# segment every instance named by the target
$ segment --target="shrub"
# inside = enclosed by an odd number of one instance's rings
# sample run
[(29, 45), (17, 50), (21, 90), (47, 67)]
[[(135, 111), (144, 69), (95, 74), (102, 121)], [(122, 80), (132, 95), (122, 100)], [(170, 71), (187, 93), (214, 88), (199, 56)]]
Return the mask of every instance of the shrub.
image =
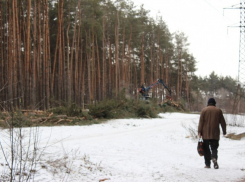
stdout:
[(7, 128), (5, 127), (10, 127), (10, 125), (13, 127), (28, 127), (33, 125), (33, 124), (30, 119), (31, 118), (26, 117), (21, 111), (15, 111), (17, 112), (13, 112), (7, 116), (4, 116), (1, 118), (5, 119), (0, 122), (0, 127)]
[(192, 124), (190, 124), (187, 126), (182, 123), (182, 127), (187, 131), (189, 136), (193, 139), (197, 139), (198, 137), (198, 129), (197, 131), (198, 126), (196, 122), (193, 121)]
[(159, 106), (153, 106), (152, 103), (148, 103), (140, 101), (136, 106), (135, 110), (136, 109), (137, 118), (138, 117), (144, 117), (151, 118), (155, 118), (159, 117), (157, 116), (158, 114), (158, 110), (155, 108)]
[(0, 111), (0, 120), (6, 119), (5, 118), (4, 114)]
[(82, 108), (75, 104), (69, 104), (71, 105), (58, 106), (60, 107), (53, 108), (48, 111), (52, 111), (55, 114), (59, 115), (62, 114), (66, 114), (68, 116), (76, 116), (80, 117), (84, 116), (83, 111), (82, 113)]
[(113, 109), (114, 111), (117, 107), (118, 109), (118, 104), (116, 100), (107, 100), (100, 102), (93, 105), (91, 105), (89, 106), (89, 110), (88, 114), (91, 115), (96, 118), (105, 118), (109, 119), (113, 118)]
[(54, 113), (55, 114), (60, 115), (61, 114), (65, 114), (67, 110), (67, 107), (63, 106), (58, 106), (60, 107), (56, 107), (49, 110), (50, 111)]
[(95, 105), (91, 105), (89, 108), (89, 114), (96, 118), (103, 118), (107, 119), (116, 118), (126, 118), (145, 117), (156, 118), (158, 113), (158, 110), (156, 109), (157, 105), (153, 105), (152, 103), (143, 101), (130, 100), (123, 98), (125, 99), (117, 100), (108, 100), (100, 102)]
[(224, 115), (226, 122), (227, 125), (231, 126), (244, 127), (245, 125), (245, 117), (244, 115), (232, 114), (226, 115), (228, 114)]
[(75, 104), (71, 104), (68, 108), (66, 114), (67, 112), (67, 116), (80, 116), (81, 117), (85, 115), (82, 113), (82, 108)]
[(86, 113), (84, 113), (84, 116), (86, 120), (93, 120), (93, 118), (90, 114)]
[(4, 165), (1, 164), (1, 168), (2, 172), (0, 181), (30, 181), (30, 179), (34, 179), (35, 173), (34, 171), (37, 171), (36, 164), (37, 161), (41, 156), (44, 150), (45, 149), (39, 150), (38, 143), (40, 137), (38, 127), (29, 127), (24, 129), (23, 127), (32, 125), (31, 121), (23, 114), (19, 111), (16, 112), (12, 111), (7, 113), (8, 117), (6, 117), (6, 129), (1, 131), (2, 135), (1, 134), (0, 150), (4, 157)]

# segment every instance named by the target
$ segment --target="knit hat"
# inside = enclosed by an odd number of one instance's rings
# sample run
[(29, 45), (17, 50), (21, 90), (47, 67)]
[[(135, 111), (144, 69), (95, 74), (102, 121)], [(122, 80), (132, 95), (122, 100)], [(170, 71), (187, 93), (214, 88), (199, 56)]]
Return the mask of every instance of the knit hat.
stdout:
[(216, 102), (214, 98), (210, 98), (208, 101), (208, 105), (216, 105)]

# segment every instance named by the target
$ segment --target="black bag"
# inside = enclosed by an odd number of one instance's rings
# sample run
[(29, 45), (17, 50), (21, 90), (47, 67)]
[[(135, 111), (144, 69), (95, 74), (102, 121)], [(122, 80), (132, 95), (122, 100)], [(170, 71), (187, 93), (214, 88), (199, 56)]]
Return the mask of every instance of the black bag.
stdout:
[(204, 144), (202, 138), (200, 138), (198, 142), (197, 149), (198, 154), (201, 156), (205, 155), (204, 154)]

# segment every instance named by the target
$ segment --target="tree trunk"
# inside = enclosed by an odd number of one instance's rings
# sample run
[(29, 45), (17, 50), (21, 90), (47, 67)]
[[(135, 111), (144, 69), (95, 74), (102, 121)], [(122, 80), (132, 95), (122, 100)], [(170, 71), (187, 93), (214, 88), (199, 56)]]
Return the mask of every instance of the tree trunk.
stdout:
[(13, 53), (12, 55), (13, 43), (12, 45), (13, 41), (13, 37), (10, 35), (13, 35), (13, 27), (12, 22), (13, 24), (12, 17), (12, 9), (11, 4), (9, 1), (8, 12), (8, 16), (9, 14), (8, 18), (9, 26), (8, 30), (7, 30), (9, 34), (8, 39), (8, 57), (7, 62), (8, 66), (7, 68), (8, 72), (6, 73), (8, 73), (7, 78), (8, 87), (7, 100), (12, 100), (13, 98), (13, 92), (12, 88), (13, 84), (12, 75), (13, 77), (12, 69), (13, 71), (12, 66), (12, 59), (13, 59), (12, 57)]
[(18, 22), (17, 17), (18, 13), (17, 8), (17, 2), (13, 0), (12, 5), (13, 11), (12, 9), (13, 15), (13, 23), (12, 21), (13, 29), (13, 49), (12, 53), (13, 59), (12, 58), (13, 62), (13, 103), (14, 107), (17, 107), (17, 81), (17, 63), (18, 57), (17, 53), (18, 43), (17, 34)]
[(117, 98), (118, 94), (118, 93), (120, 89), (119, 86), (120, 75), (119, 64), (119, 13), (117, 9), (117, 22), (115, 26), (115, 88), (116, 86), (115, 91), (116, 93), (115, 94)]
[(141, 42), (141, 53), (140, 57), (141, 67), (141, 72), (140, 83), (143, 84), (145, 83), (144, 74), (145, 76), (145, 72), (144, 57), (144, 35), (142, 35)]
[(31, 15), (31, 0), (27, 0), (27, 18), (26, 37), (26, 53), (25, 57), (26, 65), (25, 69), (26, 75), (26, 92), (25, 90), (26, 98), (26, 106), (29, 107), (30, 105), (30, 60), (31, 44), (30, 34), (31, 32), (30, 27), (31, 23), (30, 19)]
[(152, 34), (151, 41), (150, 56), (150, 83), (153, 83), (154, 77), (154, 69), (153, 71), (154, 65), (154, 61), (153, 50), (153, 46), (154, 44), (153, 43), (154, 39), (153, 41), (153, 36)]
[[(41, 67), (42, 69), (41, 64), (41, 25), (42, 27), (41, 22), (41, 6), (40, 1), (37, 1), (37, 9), (38, 13), (37, 11), (38, 16), (37, 18), (38, 22), (37, 43), (37, 53), (36, 58), (37, 74), (37, 81), (38, 79), (37, 85), (39, 89), (37, 89), (37, 99), (40, 103), (40, 100), (42, 100), (42, 96), (41, 92), (42, 88), (42, 80)], [(36, 109), (40, 109), (42, 108), (38, 108)]]
[(67, 28), (66, 36), (67, 40), (67, 58), (66, 56), (67, 62), (67, 86), (65, 87), (69, 87), (67, 89), (67, 98), (69, 104), (71, 101), (71, 81), (70, 83), (71, 77), (71, 70), (70, 55), (70, 49), (69, 38), (70, 22)]
[[(75, 92), (75, 98), (74, 103), (75, 101), (78, 105), (79, 103), (79, 77), (78, 79), (79, 72), (78, 74), (79, 70), (79, 53), (80, 55), (79, 50), (80, 38), (81, 24), (81, 23), (80, 23), (78, 27), (77, 39), (76, 43), (75, 54), (75, 80), (74, 84)], [(77, 6), (79, 11), (80, 12), (75, 15), (78, 16), (79, 16), (79, 20), (80, 20), (81, 20), (81, 16), (80, 1), (79, 1)], [(78, 21), (80, 22), (82, 21), (80, 21)]]
[[(88, 104), (92, 103), (90, 102), (91, 100), (91, 71), (90, 66), (91, 68), (90, 60), (91, 56), (90, 58), (90, 53), (87, 52), (87, 72), (88, 78), (87, 76), (88, 80), (88, 98), (87, 96), (88, 100)], [(88, 43), (89, 38), (89, 34), (88, 36), (86, 32), (86, 47), (89, 47), (89, 41)]]
[(91, 101), (94, 101), (95, 99), (95, 92), (96, 88), (95, 81), (96, 76), (94, 75), (96, 75), (95, 66), (95, 43), (94, 36), (95, 38), (94, 29), (94, 19), (93, 17), (92, 28), (92, 55), (91, 64), (92, 62), (91, 69), (91, 99), (90, 97)]
[(97, 57), (97, 66), (96, 64), (97, 70), (97, 77), (96, 81), (97, 79), (96, 84), (97, 82), (96, 86), (97, 85), (98, 96), (96, 100), (98, 99), (100, 102), (101, 98), (101, 75), (100, 62), (99, 51), (97, 37), (96, 35), (96, 43)]
[(50, 81), (49, 83), (50, 79), (50, 51), (49, 34), (49, 26), (48, 9), (48, 0), (45, 0), (45, 21), (44, 19), (45, 23), (45, 50), (46, 54), (45, 65), (45, 77), (46, 85), (45, 83), (46, 91), (46, 108), (49, 109), (50, 104), (49, 106), (50, 90)]
[[(130, 35), (128, 43), (128, 47), (127, 54), (128, 52), (127, 67), (127, 73), (126, 71), (127, 75), (127, 83), (130, 84), (131, 86), (132, 80), (131, 78), (132, 74), (131, 59), (131, 48), (132, 32), (132, 25), (130, 25)], [(129, 85), (128, 86), (128, 93), (132, 93), (132, 89), (129, 88)]]
[(104, 100), (106, 97), (106, 82), (107, 78), (106, 67), (107, 66), (106, 61), (106, 51), (107, 47), (105, 33), (106, 22), (105, 21), (105, 17), (103, 17), (103, 38), (102, 42), (103, 40), (102, 44), (103, 48), (102, 49), (103, 53), (102, 64), (102, 75), (103, 73), (102, 78), (103, 78), (102, 81), (102, 99)]
[(37, 16), (36, 18), (37, 12), (37, 5), (35, 0), (34, 4), (33, 21), (33, 53), (32, 70), (32, 78), (31, 95), (31, 103), (33, 111), (35, 109), (36, 97), (36, 82), (37, 84), (36, 77), (36, 68), (37, 52)]
[(112, 49), (111, 45), (112, 47), (111, 40), (109, 40), (109, 76), (108, 74), (109, 78), (108, 80), (109, 84), (109, 92), (108, 93), (110, 98), (112, 98)]
[(118, 75), (118, 56), (119, 58), (118, 53), (119, 53), (118, 46), (118, 25), (115, 25), (115, 95), (117, 98), (118, 94), (118, 78), (119, 80)]

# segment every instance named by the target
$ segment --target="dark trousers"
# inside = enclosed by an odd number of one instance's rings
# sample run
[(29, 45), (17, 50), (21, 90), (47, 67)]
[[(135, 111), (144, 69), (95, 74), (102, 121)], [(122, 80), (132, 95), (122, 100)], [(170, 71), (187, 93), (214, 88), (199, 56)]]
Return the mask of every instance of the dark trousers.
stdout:
[(213, 158), (218, 159), (218, 154), (219, 140), (215, 140), (214, 139), (210, 140), (203, 140), (204, 144), (204, 156), (205, 164), (206, 166), (210, 166), (211, 162), (212, 157)]

